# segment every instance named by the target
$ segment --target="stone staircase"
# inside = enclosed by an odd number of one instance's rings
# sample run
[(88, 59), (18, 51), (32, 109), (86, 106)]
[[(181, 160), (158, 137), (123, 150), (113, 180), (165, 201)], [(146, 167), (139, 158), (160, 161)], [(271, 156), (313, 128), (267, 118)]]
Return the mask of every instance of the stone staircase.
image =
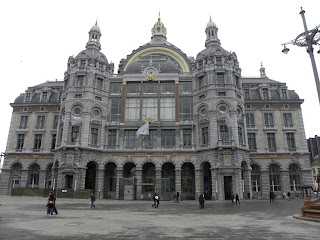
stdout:
[(304, 204), (304, 205), (301, 209), (301, 214), (297, 214), (293, 216), (295, 218), (304, 220), (315, 221), (320, 222), (320, 198), (316, 199), (318, 200), (312, 201), (310, 200), (312, 199), (305, 199)]

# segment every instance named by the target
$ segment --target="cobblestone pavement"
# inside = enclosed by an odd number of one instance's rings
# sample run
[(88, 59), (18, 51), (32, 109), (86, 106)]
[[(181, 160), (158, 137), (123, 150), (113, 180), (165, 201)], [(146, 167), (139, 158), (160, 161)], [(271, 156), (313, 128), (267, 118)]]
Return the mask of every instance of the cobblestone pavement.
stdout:
[(135, 201), (97, 200), (95, 209), (89, 209), (89, 200), (79, 199), (58, 199), (56, 204), (60, 214), (51, 217), (46, 215), (46, 198), (32, 197), (22, 197), (0, 196), (0, 239), (33, 239), (37, 240), (74, 239), (82, 240), (117, 239), (162, 239), (166, 240), (177, 239), (280, 239), (320, 239), (320, 223), (299, 220), (292, 218), (293, 214), (299, 213), (303, 202), (300, 198), (292, 201), (280, 200), (276, 203), (271, 203), (266, 200), (243, 200), (240, 205), (233, 205), (228, 201), (206, 201), (204, 209), (199, 209), (198, 201), (184, 201), (176, 204), (171, 201), (161, 201), (158, 209), (152, 208), (152, 201)]

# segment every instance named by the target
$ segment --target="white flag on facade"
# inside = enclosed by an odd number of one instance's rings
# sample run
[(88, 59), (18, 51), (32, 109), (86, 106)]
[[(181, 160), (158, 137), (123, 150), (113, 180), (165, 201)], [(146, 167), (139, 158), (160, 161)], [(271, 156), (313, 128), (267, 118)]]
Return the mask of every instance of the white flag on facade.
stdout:
[(225, 116), (225, 121), (227, 126), (230, 127), (236, 127), (236, 125), (229, 115), (228, 114), (227, 112), (221, 111), (219, 112)]
[(139, 135), (149, 135), (149, 122), (146, 122), (145, 124), (138, 129), (136, 133), (137, 137), (139, 137)]
[(71, 119), (71, 124), (72, 126), (82, 123), (82, 119), (83, 118), (79, 117), (72, 116)]

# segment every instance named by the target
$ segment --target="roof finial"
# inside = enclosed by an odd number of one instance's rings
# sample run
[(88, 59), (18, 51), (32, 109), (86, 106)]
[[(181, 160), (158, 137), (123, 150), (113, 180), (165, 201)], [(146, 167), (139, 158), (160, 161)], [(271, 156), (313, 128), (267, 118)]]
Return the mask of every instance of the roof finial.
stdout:
[(159, 8), (158, 20), (160, 20), (160, 10)]
[(210, 21), (212, 21), (211, 16), (210, 14)]
[(97, 25), (98, 17), (97, 17), (95, 25)]

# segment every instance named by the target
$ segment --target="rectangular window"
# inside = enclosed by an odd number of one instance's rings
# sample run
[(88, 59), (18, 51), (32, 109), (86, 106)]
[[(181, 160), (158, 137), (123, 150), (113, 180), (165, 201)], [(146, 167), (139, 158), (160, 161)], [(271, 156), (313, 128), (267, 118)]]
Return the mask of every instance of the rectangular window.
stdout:
[(74, 97), (78, 99), (81, 98), (82, 98), (82, 94), (75, 94), (75, 96)]
[(142, 139), (143, 141), (143, 146), (146, 148), (154, 148), (156, 147), (157, 139), (157, 130), (149, 130), (149, 135), (143, 135)]
[(28, 124), (28, 116), (21, 116), (19, 128), (22, 129), (23, 129), (27, 128)]
[(175, 92), (175, 84), (173, 83), (161, 83), (161, 93), (166, 94), (174, 94)]
[(128, 98), (127, 97), (126, 102), (125, 119), (128, 120), (140, 120), (140, 98)]
[(23, 149), (24, 145), (25, 134), (18, 134), (17, 143), (16, 149)]
[(42, 134), (35, 134), (34, 144), (33, 149), (38, 150), (41, 148), (42, 138)]
[(91, 128), (91, 144), (94, 145), (98, 145), (98, 130), (100, 129), (96, 128)]
[(271, 113), (264, 113), (265, 127), (269, 128), (273, 128), (274, 127), (273, 114)]
[(161, 147), (164, 148), (174, 148), (175, 146), (175, 130), (161, 130)]
[(84, 84), (84, 76), (78, 76), (77, 79), (77, 86), (83, 86)]
[(26, 96), (25, 101), (28, 102), (31, 100), (31, 93), (26, 93)]
[(56, 143), (56, 134), (52, 134), (52, 140), (51, 145), (51, 149), (55, 149)]
[(255, 123), (254, 114), (252, 113), (247, 113), (246, 116), (246, 122), (247, 128), (255, 128)]
[(287, 145), (289, 149), (290, 150), (294, 150), (296, 149), (295, 138), (294, 133), (286, 133)]
[(192, 82), (180, 82), (179, 85), (179, 93), (182, 94), (191, 94), (192, 92)]
[(217, 73), (217, 81), (218, 85), (223, 86), (224, 86), (224, 82), (225, 84), (224, 79), (224, 73)]
[(287, 90), (286, 89), (282, 89), (281, 92), (281, 94), (283, 99), (287, 99)]
[(97, 96), (95, 96), (95, 100), (97, 101), (101, 101), (102, 100), (101, 97)]
[(42, 92), (42, 101), (44, 102), (48, 101), (48, 92)]
[(37, 123), (36, 128), (39, 129), (43, 129), (44, 128), (45, 120), (45, 116), (38, 116), (37, 119)]
[(108, 130), (108, 146), (110, 147), (114, 147), (116, 146), (117, 130), (115, 129), (112, 129)]
[(256, 134), (254, 133), (249, 133), (247, 134), (248, 138), (248, 143), (250, 151), (251, 150), (255, 150), (257, 149), (256, 142)]
[(242, 127), (238, 127), (238, 131), (239, 145), (243, 145), (243, 131)]
[(216, 62), (217, 66), (222, 66), (222, 58), (219, 56), (216, 57)]
[(59, 120), (58, 115), (55, 115), (54, 118), (53, 125), (53, 129), (57, 129), (58, 123), (58, 118)]
[(80, 63), (80, 69), (84, 69), (85, 67), (86, 60), (81, 60)]
[(160, 119), (166, 121), (174, 121), (175, 119), (175, 98), (161, 98), (160, 101)]
[(136, 131), (134, 130), (125, 130), (124, 133), (124, 145), (126, 149), (133, 149), (135, 148), (136, 136)]
[(245, 100), (246, 99), (250, 99), (250, 89), (244, 89)]
[(263, 88), (262, 91), (262, 95), (263, 99), (268, 99), (269, 97), (269, 90), (267, 88)]
[(122, 83), (110, 83), (110, 94), (119, 95), (122, 93)]
[(100, 89), (100, 91), (103, 87), (103, 79), (99, 78), (97, 78), (97, 84), (96, 82), (97, 88), (98, 89)]
[(153, 82), (149, 82), (147, 83), (143, 83), (143, 93), (146, 94), (157, 94), (158, 92), (158, 84)]
[(207, 145), (209, 142), (209, 138), (208, 125), (206, 124), (204, 125), (202, 125), (201, 128), (201, 144), (203, 145)]
[(226, 96), (226, 92), (218, 92), (218, 96)]
[(199, 80), (199, 88), (200, 88), (204, 87), (205, 83), (204, 85), (204, 79), (202, 76)]
[(140, 93), (140, 84), (138, 83), (127, 83), (126, 89), (127, 95), (138, 94)]
[(71, 137), (71, 142), (74, 143), (77, 141), (75, 140), (81, 140), (79, 139), (80, 135), (80, 127), (78, 126), (72, 126)]
[(183, 121), (192, 121), (193, 119), (193, 97), (180, 97), (179, 102), (180, 120)]
[(143, 98), (142, 101), (142, 120), (145, 120), (149, 118), (149, 117), (153, 120), (158, 120), (158, 98)]
[(228, 128), (227, 125), (220, 125), (220, 138), (222, 141), (223, 142), (228, 142), (230, 141), (229, 136)]
[(283, 118), (285, 127), (293, 127), (293, 125), (292, 114), (290, 113), (283, 113)]
[(192, 146), (192, 130), (190, 129), (183, 129), (183, 148), (191, 148)]
[(110, 120), (112, 121), (116, 121), (120, 120), (121, 116), (121, 100), (123, 99), (119, 98), (110, 98)]
[(270, 152), (275, 152), (277, 151), (276, 146), (275, 133), (267, 133), (267, 136), (268, 148)]

